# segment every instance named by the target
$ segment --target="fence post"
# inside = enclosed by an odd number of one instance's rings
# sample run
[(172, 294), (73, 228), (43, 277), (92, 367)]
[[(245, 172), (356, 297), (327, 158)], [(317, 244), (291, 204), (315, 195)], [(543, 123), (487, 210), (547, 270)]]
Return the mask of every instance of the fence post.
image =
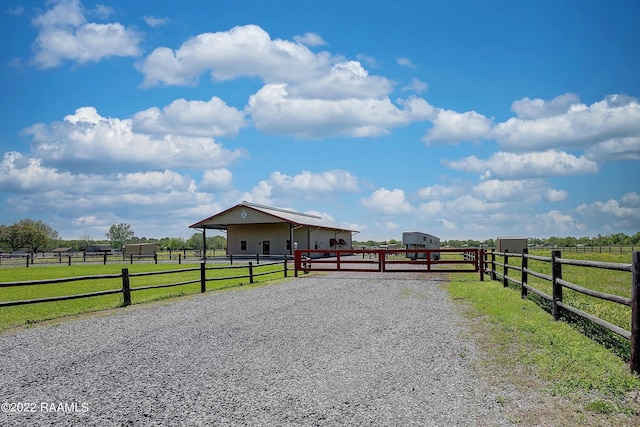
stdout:
[(552, 278), (553, 300), (553, 305), (552, 309), (554, 320), (559, 320), (561, 316), (561, 310), (557, 303), (558, 302), (562, 302), (563, 298), (563, 291), (562, 286), (557, 281), (557, 279), (562, 279), (562, 265), (555, 259), (561, 257), (561, 251), (555, 250), (557, 251), (552, 251)]
[(504, 251), (504, 257), (503, 276), (503, 287), (508, 287), (508, 281), (507, 277), (508, 273), (508, 261), (509, 257), (508, 256), (508, 251), (506, 248)]
[(476, 267), (479, 268), (480, 277), (480, 281), (484, 281), (484, 250), (482, 249), (478, 249), (478, 251), (476, 255)]
[(71, 255), (68, 255), (68, 265), (71, 266)]
[(103, 264), (106, 265), (107, 261), (107, 255), (106, 251), (103, 255)]
[(284, 260), (284, 276), (285, 278), (288, 277), (288, 259), (286, 254), (285, 253)]
[(158, 258), (157, 253), (154, 253), (154, 263), (157, 264), (158, 262)]
[(205, 265), (206, 264), (202, 263), (200, 265), (200, 273), (201, 289), (201, 293), (205, 293), (206, 291), (206, 272)]
[(523, 247), (522, 253), (522, 257), (521, 268), (522, 266), (521, 275), (521, 297), (526, 299), (528, 292), (525, 286), (528, 280), (528, 276), (526, 270), (528, 267), (528, 249)]
[(249, 262), (249, 273), (250, 283), (252, 284), (254, 283), (253, 270), (253, 266), (252, 262)]
[(381, 272), (385, 272), (386, 268), (385, 267), (386, 260), (385, 259), (385, 252), (383, 251), (379, 251), (378, 255), (379, 257), (379, 271)]
[(631, 330), (630, 368), (632, 372), (640, 374), (640, 252), (632, 252), (632, 304), (631, 309), (632, 313)]
[(182, 258), (182, 254), (179, 253), (178, 256), (178, 264), (181, 265)]
[(26, 259), (26, 267), (28, 268), (30, 264), (29, 261), (29, 256), (27, 256)]
[(131, 254), (130, 257), (130, 264), (133, 264), (133, 254)]
[(256, 263), (259, 264), (260, 260), (259, 256), (260, 257), (259, 253), (257, 253), (256, 256)]
[(497, 280), (496, 272), (495, 267), (495, 249), (492, 249), (491, 256), (491, 280)]
[(230, 265), (233, 265), (233, 254), (231, 254), (229, 255), (230, 259)]
[(131, 295), (130, 286), (129, 273), (127, 268), (123, 268), (122, 271), (123, 298), (123, 306), (127, 306), (131, 304)]

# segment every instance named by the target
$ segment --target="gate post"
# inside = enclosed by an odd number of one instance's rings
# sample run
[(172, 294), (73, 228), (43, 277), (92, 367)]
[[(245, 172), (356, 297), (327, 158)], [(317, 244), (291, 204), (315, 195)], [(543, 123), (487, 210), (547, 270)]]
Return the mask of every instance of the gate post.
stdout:
[(477, 252), (478, 250), (476, 261), (476, 265), (477, 269), (479, 266), (480, 274), (480, 281), (484, 281), (484, 274), (485, 258), (484, 260), (485, 254), (483, 249), (478, 249)]

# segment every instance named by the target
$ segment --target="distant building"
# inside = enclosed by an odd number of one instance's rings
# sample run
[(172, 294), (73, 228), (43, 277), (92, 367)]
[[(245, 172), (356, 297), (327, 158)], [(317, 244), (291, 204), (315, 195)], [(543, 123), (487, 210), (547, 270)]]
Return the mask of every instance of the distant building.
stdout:
[(85, 252), (90, 253), (107, 253), (107, 254), (111, 253), (112, 249), (110, 244), (93, 244), (86, 247)]
[(228, 209), (191, 225), (190, 228), (201, 229), (205, 234), (207, 230), (220, 230), (227, 233), (227, 255), (252, 255), (257, 254), (275, 256), (292, 255), (296, 243), (298, 249), (327, 249), (326, 255), (330, 255), (331, 249), (352, 249), (352, 235), (355, 231), (340, 227), (322, 220), (319, 216), (302, 213), (286, 209), (271, 207), (244, 201)]
[(149, 256), (153, 256), (158, 249), (158, 243), (141, 243), (139, 244), (127, 244), (125, 247), (125, 255)]

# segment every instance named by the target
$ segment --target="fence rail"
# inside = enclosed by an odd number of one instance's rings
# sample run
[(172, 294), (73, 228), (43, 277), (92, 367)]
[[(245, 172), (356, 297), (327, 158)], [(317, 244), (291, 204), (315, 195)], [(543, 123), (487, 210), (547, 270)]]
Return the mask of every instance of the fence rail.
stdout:
[[(630, 368), (633, 372), (640, 373), (640, 252), (631, 253), (632, 263), (629, 264), (570, 259), (561, 257), (561, 251), (555, 250), (547, 257), (530, 255), (526, 249), (520, 254), (514, 253), (493, 251), (486, 253), (482, 263), (482, 269), (489, 274), (492, 280), (501, 279), (506, 288), (511, 282), (520, 286), (522, 298), (526, 297), (531, 292), (550, 303), (552, 308), (552, 314), (555, 320), (559, 320), (563, 315), (563, 310), (586, 319), (601, 327), (630, 341)], [(571, 282), (563, 278), (562, 265), (568, 265), (616, 271), (629, 272), (631, 277), (631, 298), (590, 289)], [(628, 330), (571, 305), (565, 302), (563, 298), (563, 288), (574, 291), (587, 296), (626, 306), (631, 307), (631, 330)], [(529, 284), (528, 275), (550, 282), (552, 287), (552, 296)], [(528, 260), (547, 262), (551, 264), (552, 275), (544, 274), (533, 270), (528, 267)], [(521, 266), (509, 264), (509, 258), (521, 258)], [(509, 275), (510, 270), (520, 271), (521, 275), (519, 279)], [(496, 256), (502, 257), (503, 262), (496, 261)], [(498, 271), (497, 267), (501, 267), (503, 271)]]
[(171, 252), (160, 252), (150, 255), (118, 253), (93, 253), (77, 252), (61, 254), (44, 253), (32, 254), (0, 254), (0, 267), (22, 267), (60, 265), (74, 265), (86, 263), (101, 264), (115, 263), (120, 264), (124, 262), (135, 263), (175, 263), (180, 264), (190, 261), (217, 261), (234, 263), (234, 259), (249, 260), (255, 260), (258, 265), (260, 261), (281, 260), (283, 256), (274, 256), (255, 254), (221, 254), (214, 251), (203, 256), (200, 252), (182, 251), (175, 251)]
[[(129, 273), (128, 268), (123, 268), (119, 274), (108, 274), (62, 278), (11, 282), (0, 282), (0, 288), (4, 288), (67, 283), (79, 281), (92, 281), (104, 279), (122, 279), (122, 284), (121, 288), (86, 293), (22, 300), (0, 301), (0, 308), (21, 305), (60, 301), (101, 296), (119, 293), (123, 293), (123, 306), (131, 305), (131, 293), (136, 291), (181, 286), (200, 282), (201, 286), (201, 293), (206, 292), (206, 283), (212, 281), (248, 278), (250, 283), (254, 283), (255, 277), (277, 273), (278, 271), (255, 272), (255, 268), (264, 267), (276, 264), (282, 264), (284, 277), (288, 277), (288, 259), (286, 258), (281, 262), (273, 262), (255, 266), (250, 261), (247, 265), (229, 266), (209, 266), (202, 262), (199, 267), (152, 272)], [(189, 272), (200, 272), (199, 278), (180, 282), (131, 287), (131, 278), (155, 275), (166, 275)], [(233, 276), (207, 277), (207, 271), (218, 270), (237, 270), (239, 269), (246, 270), (246, 273)]]

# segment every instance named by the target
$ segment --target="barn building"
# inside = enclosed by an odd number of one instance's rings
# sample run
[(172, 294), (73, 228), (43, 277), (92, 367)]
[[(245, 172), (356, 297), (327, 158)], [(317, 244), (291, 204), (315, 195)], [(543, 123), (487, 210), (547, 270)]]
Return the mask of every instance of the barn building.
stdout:
[(330, 255), (330, 249), (352, 249), (352, 234), (357, 231), (342, 228), (324, 221), (318, 216), (243, 201), (239, 204), (194, 224), (189, 227), (194, 229), (201, 230), (205, 236), (207, 230), (216, 230), (227, 231), (227, 255), (256, 255), (277, 256), (292, 255), (296, 242), (298, 249), (327, 249), (326, 255)]

